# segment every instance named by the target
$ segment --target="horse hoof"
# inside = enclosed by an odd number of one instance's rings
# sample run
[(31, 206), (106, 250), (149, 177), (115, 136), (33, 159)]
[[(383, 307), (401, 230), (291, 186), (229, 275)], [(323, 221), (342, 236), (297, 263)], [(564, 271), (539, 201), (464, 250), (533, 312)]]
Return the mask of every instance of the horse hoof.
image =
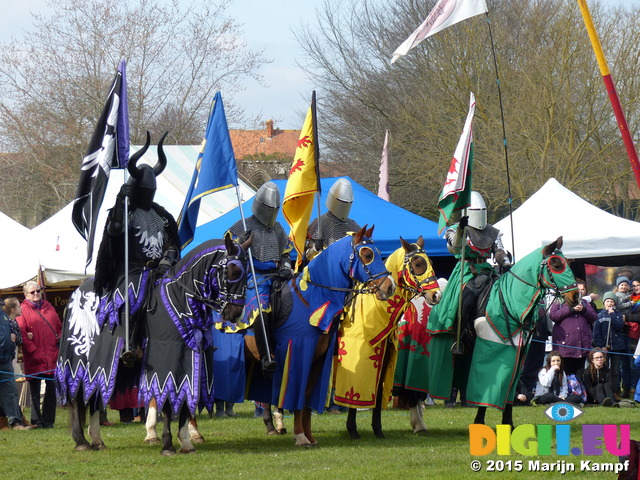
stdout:
[(149, 438), (144, 440), (144, 443), (151, 445), (157, 445), (161, 443), (159, 438), (157, 437), (153, 438)]
[(280, 429), (276, 431), (278, 435), (283, 435), (287, 433), (287, 429), (285, 428), (281, 428), (283, 429)]
[(294, 434), (295, 442), (295, 446), (300, 447), (307, 447), (312, 445), (312, 444), (305, 435), (304, 433), (299, 433), (301, 434)]
[(274, 429), (270, 429), (265, 433), (269, 436), (276, 436), (280, 433), (276, 430)]
[(190, 438), (191, 443), (196, 444), (204, 444), (205, 442), (204, 436), (200, 435), (199, 436), (195, 436)]
[(175, 449), (164, 449), (161, 451), (161, 455), (167, 457), (176, 455), (176, 453)]
[(88, 443), (86, 444), (79, 444), (74, 447), (75, 451), (88, 451), (91, 449), (89, 444)]
[(180, 454), (195, 454), (196, 452), (195, 448), (191, 447), (192, 448), (181, 448), (179, 451)]
[(428, 431), (425, 429), (418, 429), (420, 430), (415, 430), (412, 432), (416, 435), (424, 436), (428, 434)]
[(107, 449), (106, 445), (102, 442), (98, 444), (91, 444), (91, 447), (90, 445), (91, 450), (100, 451), (102, 451)]
[(382, 431), (374, 431), (374, 434), (376, 438), (380, 439), (384, 439), (385, 437), (385, 436)]
[(361, 437), (358, 431), (349, 431), (350, 438), (353, 440), (359, 440)]

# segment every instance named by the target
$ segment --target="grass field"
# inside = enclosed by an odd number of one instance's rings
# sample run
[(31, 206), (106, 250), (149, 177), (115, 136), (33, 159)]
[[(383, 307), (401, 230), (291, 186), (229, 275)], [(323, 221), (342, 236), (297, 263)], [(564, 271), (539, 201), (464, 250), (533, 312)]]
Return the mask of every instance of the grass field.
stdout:
[[(266, 436), (262, 420), (253, 418), (253, 404), (236, 405), (237, 418), (210, 418), (205, 414), (198, 416), (200, 429), (207, 440), (205, 444), (196, 446), (197, 454), (161, 458), (159, 446), (151, 446), (143, 444), (144, 428), (140, 423), (102, 427), (103, 439), (108, 447), (107, 451), (75, 452), (69, 432), (67, 408), (59, 408), (55, 429), (26, 431), (0, 431), (0, 479), (147, 479), (151, 478), (216, 479), (395, 479), (404, 480), (433, 478), (442, 479), (531, 478), (535, 475), (545, 478), (618, 478), (613, 472), (580, 472), (580, 460), (613, 463), (618, 459), (606, 453), (601, 456), (524, 456), (514, 453), (507, 456), (490, 455), (483, 457), (472, 457), (469, 452), (469, 436), (468, 425), (475, 413), (473, 409), (457, 407), (452, 409), (440, 405), (428, 407), (424, 413), (429, 432), (426, 436), (417, 436), (410, 433), (408, 412), (394, 409), (383, 412), (383, 425), (386, 438), (381, 440), (374, 437), (370, 427), (370, 414), (366, 410), (358, 413), (358, 422), (362, 439), (351, 441), (345, 429), (346, 414), (324, 414), (313, 418), (314, 431), (320, 447), (308, 449), (294, 447), (292, 432), (292, 415), (284, 419), (290, 434), (274, 437)], [(619, 409), (590, 407), (571, 424), (571, 447), (582, 446), (581, 424), (631, 424), (631, 438), (640, 439), (640, 408)], [(521, 407), (513, 409), (515, 424), (554, 424), (544, 415), (545, 407)], [(576, 472), (529, 472), (529, 460), (551, 464), (575, 464)], [(522, 471), (486, 472), (490, 460), (508, 470), (518, 468), (518, 461), (522, 461)], [(488, 410), (486, 423), (493, 428), (500, 418), (498, 410)], [(472, 460), (480, 460), (482, 468), (481, 472), (473, 472), (470, 467)], [(109, 411), (109, 420), (117, 421), (117, 411)]]

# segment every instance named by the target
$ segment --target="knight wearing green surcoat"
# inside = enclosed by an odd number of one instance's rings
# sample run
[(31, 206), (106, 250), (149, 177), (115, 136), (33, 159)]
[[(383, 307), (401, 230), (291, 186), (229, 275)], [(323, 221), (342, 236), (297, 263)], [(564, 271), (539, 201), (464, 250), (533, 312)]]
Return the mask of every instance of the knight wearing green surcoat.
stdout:
[(458, 312), (462, 286), (469, 286), (463, 298), (465, 302), (475, 302), (477, 293), (489, 287), (494, 268), (487, 260), (492, 257), (499, 266), (508, 268), (511, 264), (511, 255), (504, 250), (501, 239), (502, 233), (492, 225), (487, 223), (486, 206), (482, 196), (474, 190), (471, 194), (471, 201), (459, 223), (447, 229), (445, 235), (448, 250), (459, 260), (450, 276), (441, 301), (431, 311), (427, 325), (427, 331), (432, 337), (429, 346), (429, 393), (436, 398), (448, 399), (451, 393), (451, 387), (465, 390), (471, 356), (468, 350), (465, 355), (453, 355), (451, 349), (455, 342), (461, 343), (472, 332), (473, 320), (462, 319), (461, 338), (457, 337), (458, 327)]

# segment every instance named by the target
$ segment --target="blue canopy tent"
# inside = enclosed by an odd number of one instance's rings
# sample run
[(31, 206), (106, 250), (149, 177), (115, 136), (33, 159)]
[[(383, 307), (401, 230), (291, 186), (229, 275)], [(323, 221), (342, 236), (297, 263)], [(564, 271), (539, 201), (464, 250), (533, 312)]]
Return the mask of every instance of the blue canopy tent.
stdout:
[[(421, 234), (425, 240), (425, 250), (430, 257), (448, 257), (452, 258), (446, 247), (446, 241), (437, 234), (437, 223), (422, 217), (380, 198), (348, 177), (342, 177), (348, 179), (353, 186), (354, 202), (349, 216), (362, 226), (366, 225), (370, 226), (375, 225), (373, 237), (375, 244), (385, 258), (400, 247), (399, 236), (410, 242), (415, 242)], [(197, 227), (193, 242), (186, 247), (183, 254), (195, 246), (210, 238), (223, 238), (224, 234), (235, 222), (241, 218), (239, 208), (237, 207), (212, 221)], [(326, 198), (330, 188), (338, 177), (321, 178), (321, 214), (326, 212)], [(252, 216), (253, 197), (242, 204), (245, 217)], [(286, 180), (272, 180), (278, 186), (282, 199), (286, 186)], [(290, 231), (281, 211), (277, 218), (286, 231)], [(314, 201), (314, 209), (311, 219), (317, 218), (317, 203)]]

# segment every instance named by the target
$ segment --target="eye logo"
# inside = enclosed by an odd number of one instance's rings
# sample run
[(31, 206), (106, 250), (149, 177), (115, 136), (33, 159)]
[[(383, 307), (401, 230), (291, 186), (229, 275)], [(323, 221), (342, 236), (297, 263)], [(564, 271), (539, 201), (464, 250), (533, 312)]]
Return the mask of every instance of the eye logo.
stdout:
[(578, 417), (583, 413), (581, 409), (569, 403), (560, 402), (551, 405), (544, 413), (551, 419), (558, 422), (565, 422), (573, 420)]

